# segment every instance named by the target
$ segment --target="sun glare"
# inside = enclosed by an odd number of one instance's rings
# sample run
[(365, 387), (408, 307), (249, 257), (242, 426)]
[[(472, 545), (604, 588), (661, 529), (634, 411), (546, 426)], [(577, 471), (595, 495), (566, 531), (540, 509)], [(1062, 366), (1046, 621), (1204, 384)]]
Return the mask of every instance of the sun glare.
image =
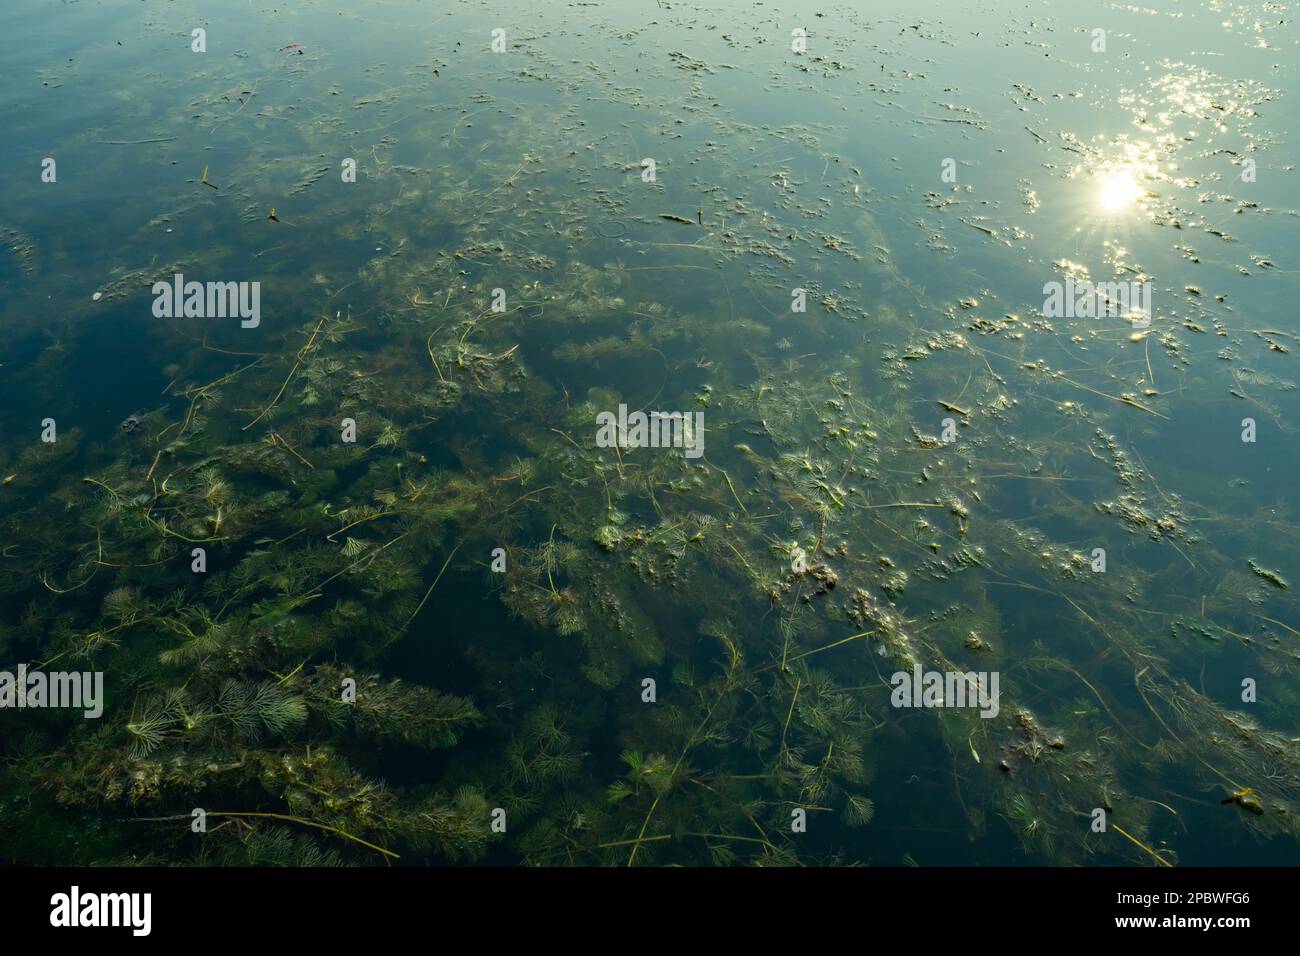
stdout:
[(1116, 213), (1121, 212), (1133, 206), (1142, 195), (1142, 190), (1129, 169), (1117, 169), (1099, 176), (1099, 189), (1096, 197), (1100, 206), (1105, 212)]

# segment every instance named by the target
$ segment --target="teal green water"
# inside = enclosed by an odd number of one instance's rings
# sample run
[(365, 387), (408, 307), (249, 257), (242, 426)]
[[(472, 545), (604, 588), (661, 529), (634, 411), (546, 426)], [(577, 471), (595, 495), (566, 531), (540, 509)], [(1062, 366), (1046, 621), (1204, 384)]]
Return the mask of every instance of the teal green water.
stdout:
[[(0, 858), (21, 863), (713, 865), (1237, 865), (1294, 863), (1300, 832), (1300, 633), (1296, 423), (1297, 32), (1292, 4), (812, 4), (307, 2), (293, 5), (23, 1), (0, 10), (0, 153), (9, 176), (0, 210), (0, 670), (101, 671), (105, 713), (0, 706)], [(892, 679), (914, 671), (998, 675), (999, 708), (894, 706)], [(153, 283), (259, 283), (259, 316), (158, 317)], [(703, 416), (678, 447), (609, 447), (598, 426), (619, 408)], [(1047, 289), (1068, 282), (1149, 284), (1149, 313), (1056, 314)]]

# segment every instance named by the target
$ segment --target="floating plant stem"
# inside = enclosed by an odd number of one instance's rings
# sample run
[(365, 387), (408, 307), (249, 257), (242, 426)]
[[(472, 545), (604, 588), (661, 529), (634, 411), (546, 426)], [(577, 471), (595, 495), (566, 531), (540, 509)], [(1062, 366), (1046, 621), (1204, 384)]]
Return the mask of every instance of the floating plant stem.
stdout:
[(403, 632), (421, 611), (452, 560), (460, 548), (462, 544), (457, 544), (447, 557), (442, 566), (412, 614), (408, 617), (402, 629)]
[(1140, 848), (1162, 865), (1166, 867), (1172, 867), (1173, 865), (1145, 844), (1128, 833), (1121, 827), (1117, 824), (1112, 822), (1110, 826), (1131, 842)]
[(322, 317), (313, 331), (307, 343), (298, 351), (296, 360), (285, 380), (268, 405), (252, 420), (242, 427), (245, 431), (259, 421), (276, 405), (314, 343), (327, 318)]

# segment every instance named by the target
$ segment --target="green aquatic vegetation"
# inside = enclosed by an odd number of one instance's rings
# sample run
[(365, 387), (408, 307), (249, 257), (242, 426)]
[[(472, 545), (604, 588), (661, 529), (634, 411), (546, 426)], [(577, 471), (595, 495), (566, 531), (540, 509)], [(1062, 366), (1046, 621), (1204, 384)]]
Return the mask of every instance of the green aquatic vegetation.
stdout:
[[(1201, 485), (1157, 445), (1210, 382), (1191, 326), (1124, 345), (1129, 329), (1087, 328), (1035, 315), (1033, 303), (1002, 301), (968, 262), (916, 269), (944, 247), (948, 196), (927, 196), (923, 237), (899, 230), (886, 185), (842, 162), (855, 153), (846, 130), (822, 123), (753, 126), (716, 105), (693, 78), (726, 76), (702, 58), (641, 59), (642, 75), (681, 83), (649, 101), (594, 58), (583, 88), (541, 41), (520, 51), (519, 88), (559, 77), (568, 95), (556, 103), (486, 84), (470, 100), (428, 103), (431, 78), (387, 73), (382, 93), (332, 99), (269, 67), (254, 81), (224, 66), (194, 103), (194, 125), (241, 143), (182, 193), (162, 189), (154, 226), (229, 212), (237, 243), (212, 251), (211, 269), (245, 268), (241, 255), (284, 280), (280, 310), (256, 340), (181, 322), (157, 332), (166, 390), (140, 405), (140, 426), (110, 437), (63, 423), (58, 444), (3, 449), (0, 651), (7, 659), (105, 668), (113, 691), (98, 726), (50, 720), (5, 748), (0, 794), (8, 798), (0, 838), (46, 812), (102, 821), (91, 849), (68, 835), (44, 859), (302, 865), (507, 859), (541, 865), (853, 863), (935, 821), (1036, 862), (1171, 865), (1207, 826), (1243, 829), (1249, 838), (1295, 838), (1296, 613), (1286, 583), (1297, 527), (1288, 509), (1264, 495), (1225, 501), (1218, 475)], [(595, 446), (595, 415), (618, 406), (705, 411), (704, 457)], [(889, 674), (913, 669), (1002, 674), (998, 716), (947, 707), (904, 712), (889, 706)], [(1255, 360), (1286, 334), (1236, 330), (1205, 301), (1194, 314), (1232, 358), (1231, 387), (1282, 424), (1290, 381)], [(115, 307), (182, 265), (156, 269), (142, 230), (121, 261), (85, 284)], [(355, 137), (366, 198), (325, 194), (339, 132)], [(1261, 707), (1245, 709), (1217, 677), (1258, 671), (1275, 679)], [(785, 91), (853, 77), (830, 62), (763, 81)], [(1022, 243), (1018, 227), (959, 212), (980, 242)], [(636, 178), (649, 138), (665, 172), (655, 187)], [(188, 843), (191, 807), (211, 809), (208, 841)], [(77, 326), (67, 321), (41, 359), (55, 369)], [(329, 239), (347, 254), (304, 252), (296, 233)], [(282, 127), (285, 141), (243, 135), (245, 122)], [(1094, 809), (1105, 808), (1114, 829), (1091, 830)], [(790, 311), (793, 287), (805, 290), (808, 312)]]
[[(226, 667), (284, 644), (296, 618), (324, 581), (352, 582), (362, 596), (420, 590), (404, 577), (409, 529), (472, 521), (481, 514), (512, 542), (524, 527), (505, 521), (515, 501), (534, 507), (528, 489), (596, 478), (603, 495), (549, 497), (554, 524), (539, 544), (512, 546), (502, 596), (519, 617), (564, 636), (582, 635), (588, 677), (611, 690), (628, 677), (628, 665), (654, 663), (664, 651), (634, 649), (652, 630), (637, 609), (642, 600), (619, 579), (625, 567), (652, 589), (693, 593), (728, 564), (750, 581), (757, 598), (767, 584), (785, 609), (767, 678), (743, 677), (754, 639), (718, 622), (706, 629), (723, 650), (728, 679), (699, 682), (680, 667), (673, 672), (701, 695), (693, 713), (674, 705), (650, 728), (633, 729), (624, 778), (606, 785), (604, 799), (554, 793), (581, 778), (584, 756), (551, 709), (527, 719), (508, 750), (513, 790), (505, 805), (522, 816), (521, 852), (537, 862), (651, 862), (685, 855), (712, 862), (792, 862), (780, 807), (835, 813), (848, 825), (869, 825), (874, 809), (864, 749), (878, 722), (825, 674), (805, 670), (804, 657), (846, 646), (825, 630), (837, 613), (853, 619), (893, 661), (945, 665), (974, 630), (996, 634), (994, 610), (950, 612), (913, 624), (871, 595), (901, 577), (945, 583), (958, 571), (997, 570), (1009, 547), (1039, 558), (1044, 541), (1012, 535), (993, 549), (981, 509), (951, 492), (918, 502), (908, 485), (906, 417), (860, 405), (838, 380), (824, 399), (801, 388), (799, 401), (774, 399), (731, 425), (786, 450), (765, 457), (746, 441), (739, 463), (724, 469), (704, 466), (682, 483), (671, 466), (627, 461), (604, 464), (588, 443), (555, 438), (499, 473), (504, 488), (487, 495), (450, 476), (404, 477), (375, 464), (351, 491), (350, 503), (298, 518), (320, 544), (282, 548), (272, 539), (211, 581), (212, 596), (229, 608), (248, 603), (254, 611), (228, 619), (181, 603), (154, 609), (129, 590), (107, 602), (100, 631), (128, 631), (148, 620), (183, 639), (161, 661), (210, 668), (234, 643), (245, 646)], [(1077, 813), (1091, 800), (1120, 798), (1112, 775), (1082, 749), (1088, 729), (1070, 730), (1072, 763), (1059, 769), (1052, 735), (1024, 719), (1010, 736), (946, 712), (940, 722), (955, 754), (976, 754), (976, 765), (995, 773), (993, 759), (1017, 761), (1014, 779), (1035, 787), (1006, 804), (1019, 836), (1036, 854), (1058, 850), (1067, 821), (1034, 793), (1077, 779), (1103, 780), (1107, 798), (1085, 791), (1064, 802)], [(291, 729), (298, 713), (277, 693), (255, 684), (220, 690), (206, 704), (167, 696), (143, 705), (133, 732), (146, 752), (204, 739), (204, 728), (228, 722), (244, 740)], [(419, 708), (371, 677), (351, 710), (332, 698), (339, 671), (317, 666), (307, 684), (309, 708), (354, 733), (451, 743), (455, 735), (404, 729), (404, 716), (416, 710), (473, 724), (473, 706), (416, 691)], [(222, 507), (222, 526), (243, 538), (238, 494), (209, 464), (165, 480), (176, 528), (191, 528), (200, 513)], [(366, 798), (344, 788), (364, 809), (351, 816), (328, 813), (293, 789), (285, 799), (291, 813), (358, 836), (391, 837), (398, 831)], [(139, 538), (171, 537), (132, 513), (150, 505), (105, 482), (101, 504), (123, 524), (114, 532)], [(838, 526), (847, 521), (883, 527), (890, 549), (907, 544), (906, 571)], [(344, 633), (359, 621), (370, 598), (338, 598), (321, 621)], [(900, 527), (881, 514), (897, 508), (946, 514), (951, 523), (920, 520)], [(930, 541), (973, 536), (983, 544), (935, 556)], [(805, 572), (790, 571), (789, 529), (811, 557)], [(1069, 581), (1077, 563), (1067, 549), (1046, 563)], [(801, 600), (821, 587), (833, 603), (820, 613)], [(857, 419), (862, 433), (847, 445), (837, 422)], [(423, 819), (451, 826), (455, 811), (429, 811)], [(1101, 748), (1114, 747), (1113, 727), (1094, 733)], [(871, 496), (853, 494), (843, 475), (856, 476)], [(139, 800), (151, 797), (153, 772), (146, 770)], [(1125, 832), (1144, 842), (1144, 829), (1129, 819)], [(762, 403), (783, 386), (751, 391)], [(692, 755), (708, 754), (707, 771), (696, 770)], [(745, 593), (728, 602), (745, 618)], [(400, 450), (405, 440), (399, 430), (385, 446)], [(647, 523), (628, 516), (648, 509), (657, 516)], [(807, 445), (805, 416), (820, 437)], [(762, 716), (737, 703), (752, 696)], [(285, 694), (307, 678), (289, 676)], [(432, 836), (402, 833), (416, 845)], [(725, 730), (735, 718), (744, 733)]]
[(569, 542), (551, 540), (531, 550), (516, 550), (507, 572), (502, 598), (512, 613), (538, 627), (552, 629), (561, 638), (578, 638), (588, 656), (583, 668), (589, 679), (600, 687), (610, 688), (627, 676), (634, 665), (650, 665), (662, 660), (663, 650), (652, 623), (629, 594), (627, 584), (620, 581), (614, 570)]
[[(469, 699), (423, 687), (409, 687), (399, 680), (383, 682), (379, 675), (351, 676), (336, 666), (320, 665), (306, 678), (302, 678), (307, 705), (321, 713), (334, 725), (346, 728), (363, 739), (392, 740), (433, 748), (455, 747), (464, 733), (483, 724), (482, 714)], [(291, 687), (297, 686), (297, 678), (285, 682)]]
[(194, 860), (194, 865), (246, 867), (254, 866), (297, 867), (336, 867), (350, 865), (339, 852), (302, 833), (295, 834), (287, 826), (252, 827), (245, 824), (233, 839), (201, 844), (200, 857)]
[(524, 718), (506, 750), (507, 773), (512, 782), (533, 787), (570, 784), (580, 770), (582, 760), (587, 754), (574, 750), (572, 735), (564, 729), (564, 721), (554, 705), (545, 703)]

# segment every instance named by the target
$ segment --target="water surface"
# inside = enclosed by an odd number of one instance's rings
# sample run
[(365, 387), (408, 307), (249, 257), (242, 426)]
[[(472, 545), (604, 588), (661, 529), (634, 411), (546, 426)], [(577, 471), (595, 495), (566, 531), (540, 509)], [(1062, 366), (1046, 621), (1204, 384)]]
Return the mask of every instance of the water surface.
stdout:
[[(910, 2), (905, 4), (340, 2), (275, 5), (23, 0), (0, 11), (5, 197), (0, 214), (0, 523), (0, 663), (105, 673), (108, 705), (99, 721), (55, 711), (3, 710), (0, 848), (20, 863), (990, 864), (1239, 865), (1294, 862), (1300, 809), (1295, 392), (1297, 37), (1292, 4)], [(260, 323), (229, 317), (156, 318), (152, 285), (181, 272), (187, 280), (260, 283)], [(1000, 709), (894, 707), (891, 677), (914, 671), (997, 673)], [(703, 415), (703, 449), (601, 446), (597, 416), (627, 409)], [(1065, 281), (1150, 284), (1150, 314), (1053, 315), (1047, 287)], [(193, 807), (211, 811), (207, 835), (190, 832)]]

